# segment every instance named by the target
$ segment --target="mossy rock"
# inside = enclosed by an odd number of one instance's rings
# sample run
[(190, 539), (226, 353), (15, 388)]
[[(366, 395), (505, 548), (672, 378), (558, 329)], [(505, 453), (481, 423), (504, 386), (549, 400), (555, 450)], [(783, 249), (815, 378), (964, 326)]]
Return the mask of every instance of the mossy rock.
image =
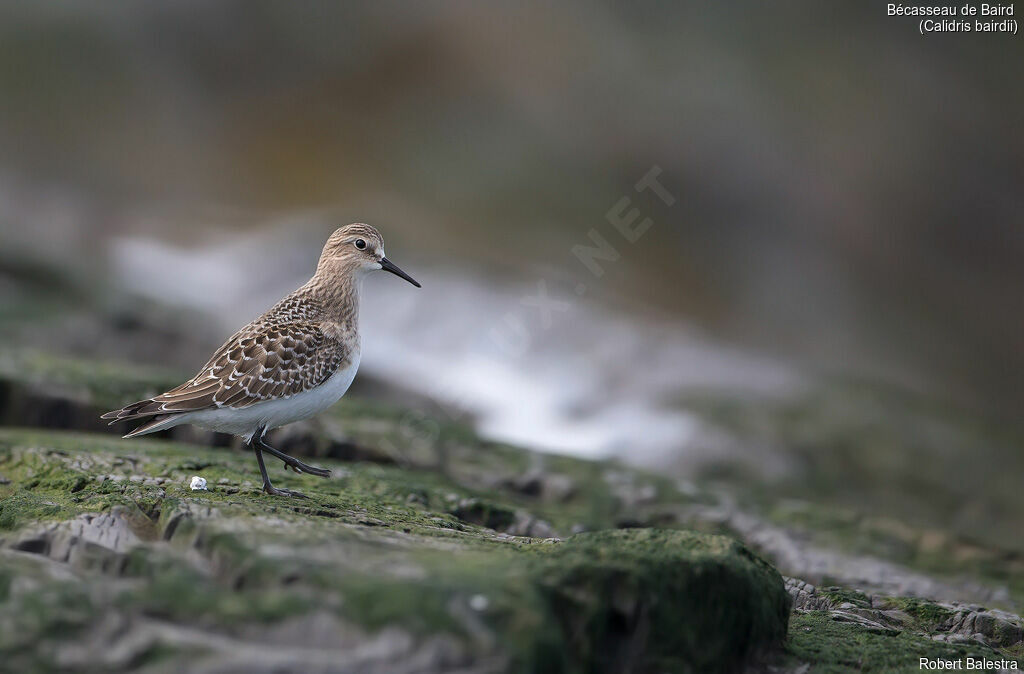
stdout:
[(953, 610), (929, 601), (913, 597), (890, 597), (883, 605), (884, 609), (891, 607), (903, 611), (914, 619), (920, 628), (927, 630), (932, 630), (949, 620), (954, 614)]
[(98, 417), (101, 413), (169, 389), (183, 380), (181, 373), (155, 368), (53, 355), (29, 349), (15, 350), (0, 350), (0, 423), (67, 429), (100, 430), (107, 426)]
[(538, 580), (543, 597), (554, 612), (582, 671), (731, 671), (749, 659), (779, 644), (785, 636), (791, 601), (776, 570), (732, 538), (678, 530), (626, 529), (580, 534), (549, 550), (539, 567)]
[[(449, 513), (452, 503), (481, 504), (485, 514), (516, 512), (531, 504), (499, 489), (467, 486), (437, 473), (409, 467), (323, 462), (336, 472), (330, 480), (273, 472), (280, 485), (303, 490), (309, 499), (278, 499), (261, 494), (251, 453), (147, 440), (124, 441), (103, 435), (0, 428), (0, 502), (0, 628), (0, 659), (23, 671), (124, 671), (147, 665), (158, 671), (177, 671), (225, 656), (221, 645), (248, 671), (273, 671), (275, 661), (254, 659), (281, 631), (297, 630), (289, 672), (315, 668), (324, 650), (340, 662), (360, 652), (356, 644), (384, 640), (377, 660), (352, 664), (351, 671), (398, 671), (422, 659), (430, 664), (416, 671), (441, 671), (461, 667), (484, 671), (733, 671), (781, 642), (786, 632), (789, 601), (778, 573), (736, 540), (681, 530), (606, 530), (578, 534), (563, 541), (512, 536)], [(123, 661), (104, 662), (121, 642), (139, 644)], [(210, 491), (190, 491), (187, 480), (197, 472), (209, 480)], [(585, 512), (590, 506), (568, 502), (559, 506)], [(585, 498), (597, 484), (572, 497)], [(66, 612), (59, 596), (70, 597)]]
[(860, 591), (852, 589), (835, 586), (832, 586), (818, 589), (818, 593), (829, 601), (834, 606), (840, 606), (844, 604), (851, 604), (858, 608), (869, 608), (871, 604), (867, 595)]
[(791, 619), (783, 664), (790, 669), (797, 669), (802, 665), (811, 664), (811, 672), (823, 674), (838, 674), (846, 672), (910, 673), (921, 671), (920, 658), (959, 661), (961, 669), (966, 669), (966, 659), (1007, 662), (1007, 668), (1020, 669), (1024, 663), (1021, 659), (975, 642), (945, 643), (912, 631), (890, 631), (870, 630), (851, 622), (837, 621), (829, 611), (795, 612)]

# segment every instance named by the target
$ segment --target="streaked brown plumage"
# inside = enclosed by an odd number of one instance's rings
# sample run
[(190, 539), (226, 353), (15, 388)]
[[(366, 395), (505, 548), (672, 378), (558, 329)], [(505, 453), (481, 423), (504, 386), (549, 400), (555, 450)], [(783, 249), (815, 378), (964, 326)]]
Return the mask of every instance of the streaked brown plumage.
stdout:
[(337, 229), (325, 244), (315, 274), (308, 282), (226, 340), (193, 378), (170, 391), (102, 415), (113, 423), (126, 420), (147, 420), (125, 438), (163, 430), (184, 422), (239, 435), (254, 446), (264, 479), (264, 489), (271, 493), (288, 493), (272, 487), (263, 468), (261, 450), (270, 452), (301, 472), (328, 474), (270, 448), (262, 438), (269, 429), (316, 414), (343, 395), (358, 366), (360, 347), (358, 324), (359, 299), (362, 277), (369, 271), (383, 268), (420, 286), (384, 257), (383, 239), (373, 226), (357, 223)]

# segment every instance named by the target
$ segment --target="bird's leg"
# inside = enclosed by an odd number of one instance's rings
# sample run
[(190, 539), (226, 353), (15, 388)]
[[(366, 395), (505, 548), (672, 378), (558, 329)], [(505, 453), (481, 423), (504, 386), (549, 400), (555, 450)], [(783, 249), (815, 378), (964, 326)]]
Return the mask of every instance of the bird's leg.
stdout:
[(322, 477), (328, 477), (332, 474), (330, 470), (310, 466), (291, 456), (274, 448), (267, 444), (262, 435), (255, 437), (253, 441), (256, 447), (271, 454), (284, 462), (286, 467), (290, 467), (297, 472), (310, 474)]
[(257, 458), (258, 463), (263, 481), (263, 490), (270, 495), (281, 496), (291, 496), (305, 498), (305, 495), (300, 492), (276, 488), (271, 483), (267, 472), (262, 454), (262, 451), (257, 442), (252, 442), (251, 445)]

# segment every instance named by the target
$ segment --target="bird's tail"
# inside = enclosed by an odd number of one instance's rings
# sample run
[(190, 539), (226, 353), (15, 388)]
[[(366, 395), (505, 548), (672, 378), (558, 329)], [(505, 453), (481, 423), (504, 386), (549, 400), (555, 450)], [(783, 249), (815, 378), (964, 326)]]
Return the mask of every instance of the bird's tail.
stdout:
[(164, 415), (158, 415), (127, 434), (122, 438), (130, 438), (160, 431), (173, 427), (181, 423), (181, 414), (168, 414)]
[(164, 430), (179, 424), (183, 415), (179, 413), (157, 413), (151, 410), (158, 408), (162, 405), (153, 399), (147, 399), (132, 404), (118, 410), (114, 410), (101, 415), (100, 419), (109, 420), (109, 425), (123, 421), (139, 420), (148, 418), (145, 423), (122, 437), (128, 438)]

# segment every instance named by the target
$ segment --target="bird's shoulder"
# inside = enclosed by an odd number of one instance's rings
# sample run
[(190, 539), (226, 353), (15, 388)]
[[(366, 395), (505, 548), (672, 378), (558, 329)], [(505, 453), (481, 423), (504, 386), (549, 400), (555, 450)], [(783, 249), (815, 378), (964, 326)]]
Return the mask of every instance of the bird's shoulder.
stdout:
[(320, 300), (315, 296), (301, 289), (286, 296), (260, 316), (250, 323), (247, 327), (257, 328), (258, 326), (296, 322), (311, 322), (320, 320), (324, 315), (324, 307)]

